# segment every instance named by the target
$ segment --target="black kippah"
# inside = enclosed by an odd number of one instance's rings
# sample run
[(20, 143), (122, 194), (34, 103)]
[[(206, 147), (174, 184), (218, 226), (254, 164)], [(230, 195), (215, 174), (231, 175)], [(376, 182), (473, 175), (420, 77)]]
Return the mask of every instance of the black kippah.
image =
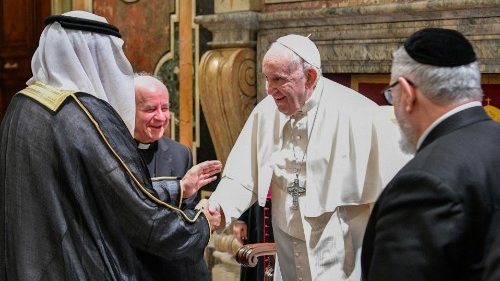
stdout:
[(471, 43), (460, 33), (454, 30), (438, 28), (425, 28), (414, 33), (404, 42), (404, 47), (409, 56), (420, 63), (436, 66), (447, 67), (454, 67), (469, 64), (477, 60)]
[(69, 16), (57, 15), (55, 16), (49, 16), (45, 21), (45, 25), (52, 24), (50, 23), (56, 22), (60, 23), (64, 28), (94, 32), (109, 35), (115, 36), (121, 39), (121, 35), (118, 28), (110, 24), (98, 21), (75, 17)]

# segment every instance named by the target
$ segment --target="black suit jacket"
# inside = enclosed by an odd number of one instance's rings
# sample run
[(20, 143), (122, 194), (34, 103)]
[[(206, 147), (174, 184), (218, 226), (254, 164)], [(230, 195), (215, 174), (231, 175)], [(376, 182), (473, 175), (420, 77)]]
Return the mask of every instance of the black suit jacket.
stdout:
[(162, 137), (156, 142), (152, 143), (148, 149), (138, 149), (148, 167), (151, 177), (170, 176), (183, 177), (192, 166), (192, 155), (189, 149), (185, 146), (167, 137)]
[[(148, 149), (138, 149), (145, 162), (152, 177), (173, 176), (182, 178), (192, 166), (192, 155), (190, 150), (185, 146), (167, 137), (162, 137), (156, 142), (152, 143)], [(178, 260), (167, 260), (144, 253), (140, 253), (142, 259), (148, 261), (148, 265), (152, 268), (157, 268), (159, 273), (155, 278), (158, 280), (193, 281), (207, 281), (210, 279), (208, 269), (202, 255), (195, 253), (192, 257)], [(196, 196), (194, 196), (184, 201), (183, 209), (193, 209), (197, 202)]]
[(486, 281), (496, 281), (500, 280), (500, 230), (499, 232), (498, 230), (496, 239), (487, 259), (486, 267), (483, 280)]
[(480, 280), (484, 267), (485, 253), (490, 250), (495, 233), (500, 227), (500, 125), (489, 118), (481, 107), (473, 107), (452, 115), (434, 128), (426, 138), (414, 158), (403, 167), (383, 191), (376, 203), (366, 229), (362, 252), (363, 279), (371, 281), (417, 281)]

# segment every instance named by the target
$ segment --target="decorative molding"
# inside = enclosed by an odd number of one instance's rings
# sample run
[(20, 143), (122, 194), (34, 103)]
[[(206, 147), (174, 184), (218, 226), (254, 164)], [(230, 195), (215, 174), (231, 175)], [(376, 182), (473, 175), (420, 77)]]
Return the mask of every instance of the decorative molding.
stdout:
[(213, 234), (210, 242), (212, 246), (211, 257), (208, 259), (211, 263), (212, 280), (239, 281), (240, 279), (240, 266), (234, 258), (234, 254), (242, 247), (242, 244), (237, 240), (233, 234), (227, 233), (228, 231), (224, 233), (220, 234)]
[[(407, 3), (394, 3), (350, 6), (344, 7), (296, 10), (267, 13), (263, 13), (259, 14), (260, 30), (265, 29), (279, 29), (292, 27), (317, 26), (326, 26), (352, 24), (367, 23), (384, 23), (406, 21), (412, 21), (427, 20), (431, 18), (436, 19), (489, 17), (498, 15), (500, 1), (496, 0), (443, 0), (439, 1), (426, 0)], [(481, 11), (480, 15), (477, 11)]]
[(217, 14), (229, 12), (244, 11), (260, 11), (263, 5), (262, 0), (233, 0), (229, 1), (225, 0), (214, 0), (214, 12)]
[(258, 262), (258, 258), (263, 256), (274, 255), (276, 254), (276, 250), (275, 243), (255, 243), (253, 244), (247, 244), (241, 247), (235, 254), (235, 260), (243, 266), (250, 267), (255, 267)]
[[(260, 100), (265, 97), (265, 79), (260, 70), (263, 56), (272, 43), (281, 36), (292, 33), (305, 35), (312, 34), (311, 38), (319, 48), (322, 61), (322, 69), (324, 73), (343, 73), (356, 75), (371, 74), (389, 74), (392, 62), (392, 54), (410, 34), (424, 27), (441, 27), (459, 30), (473, 43), (480, 65), (481, 73), (500, 74), (500, 0), (423, 0), (421, 1), (386, 1), (382, 4), (373, 4), (378, 1), (369, 1), (371, 4), (339, 7), (308, 9), (295, 9), (287, 11), (267, 12), (246, 12), (226, 13), (196, 17), (194, 21), (210, 30), (213, 34), (213, 40), (210, 44), (215, 49), (220, 48), (243, 47), (256, 49), (257, 99)], [(203, 71), (199, 75), (205, 75)]]
[(210, 133), (211, 134), (218, 159), (224, 163), (246, 120), (254, 106), (256, 101), (255, 72), (255, 51), (248, 48), (228, 48), (226, 49), (217, 49), (205, 53), (201, 60), (200, 67), (199, 83), (200, 99)]
[(228, 253), (232, 256), (234, 256), (239, 250), (243, 245), (241, 244), (232, 233), (214, 234), (212, 237), (214, 247), (216, 251)]
[(208, 44), (213, 48), (254, 48), (256, 44), (256, 32), (259, 28), (259, 13), (250, 11), (243, 12), (225, 13), (220, 14), (199, 16), (195, 17), (195, 23), (199, 24), (211, 31), (214, 39)]
[(121, 0), (126, 3), (132, 3), (137, 2), (140, 0)]
[[(441, 27), (459, 30), (471, 41), (474, 46), (483, 73), (500, 73), (500, 53), (498, 49), (500, 42), (500, 0), (444, 0), (442, 1), (419, 1), (408, 3), (396, 3), (347, 7), (284, 11), (259, 14), (259, 28), (257, 40), (257, 69), (261, 69), (261, 61), (267, 49), (278, 37), (291, 33), (302, 34), (312, 34), (311, 38), (317, 45), (321, 55), (323, 73), (373, 74), (389, 74), (392, 61), (392, 54), (404, 41), (410, 34), (424, 27)], [(263, 75), (258, 71), (257, 80), (259, 101), (265, 96), (265, 81)]]

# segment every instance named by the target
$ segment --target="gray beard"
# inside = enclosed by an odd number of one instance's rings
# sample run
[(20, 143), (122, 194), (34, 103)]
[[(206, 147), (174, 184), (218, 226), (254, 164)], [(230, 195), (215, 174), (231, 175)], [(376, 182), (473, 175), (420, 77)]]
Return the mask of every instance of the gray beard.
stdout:
[(395, 112), (401, 134), (401, 139), (399, 140), (399, 144), (402, 151), (407, 154), (413, 155), (416, 151), (416, 147), (418, 139), (416, 133), (411, 126), (404, 115), (404, 113), (400, 114), (396, 109)]
[(412, 144), (407, 136), (401, 130), (402, 134), (401, 138), (399, 141), (399, 145), (401, 149), (405, 154), (414, 155), (416, 151), (416, 146)]

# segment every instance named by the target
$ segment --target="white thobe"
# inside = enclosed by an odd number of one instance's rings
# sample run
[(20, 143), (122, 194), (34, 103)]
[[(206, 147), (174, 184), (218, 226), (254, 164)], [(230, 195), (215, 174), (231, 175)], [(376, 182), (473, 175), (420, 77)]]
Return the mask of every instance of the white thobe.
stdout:
[[(272, 183), (272, 211), (274, 236), (277, 247), (278, 263), (275, 276), (279, 279), (280, 275), (301, 277), (305, 280), (360, 280), (359, 263), (355, 261), (359, 253), (366, 223), (370, 213), (370, 206), (376, 199), (383, 187), (406, 162), (409, 157), (402, 154), (397, 143), (399, 139), (399, 130), (388, 112), (357, 92), (321, 77), (313, 94), (301, 111), (306, 115), (297, 131), (303, 139), (295, 144), (295, 156), (291, 155), (291, 134), (287, 137), (286, 126), (290, 126), (290, 118), (279, 112), (272, 98), (268, 97), (259, 103), (251, 113), (228, 158), (221, 181), (209, 200), (219, 203), (224, 212), (228, 224), (239, 217), (256, 200), (264, 207), (269, 188)], [(299, 198), (299, 210), (291, 212), (292, 197), (285, 191), (295, 176), (291, 162), (298, 157), (301, 161), (304, 151), (307, 155), (300, 171), (301, 186), (306, 184), (306, 193)], [(280, 257), (287, 258), (287, 262), (280, 262)], [(297, 257), (293, 262), (288, 262), (292, 256)], [(310, 268), (300, 270), (304, 264)]]

